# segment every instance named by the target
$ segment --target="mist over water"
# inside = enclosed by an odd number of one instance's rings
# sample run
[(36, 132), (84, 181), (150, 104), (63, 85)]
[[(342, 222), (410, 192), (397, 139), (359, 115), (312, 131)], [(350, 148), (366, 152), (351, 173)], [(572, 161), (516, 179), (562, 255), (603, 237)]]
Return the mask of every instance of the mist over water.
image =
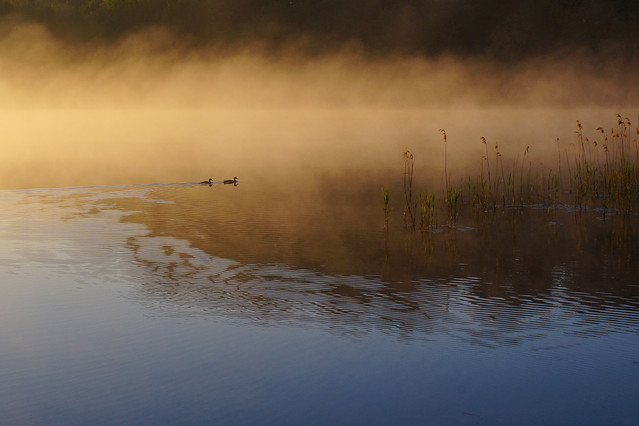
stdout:
[(486, 136), (491, 152), (497, 142), (506, 164), (521, 159), (526, 147), (531, 147), (527, 158), (542, 170), (557, 168), (558, 138), (563, 159), (575, 150), (575, 118), (580, 118), (587, 136), (597, 137), (596, 127), (616, 126), (616, 112), (632, 114), (631, 110), (611, 109), (316, 109), (44, 109), (5, 110), (0, 119), (3, 130), (3, 155), (0, 159), (0, 187), (8, 189), (152, 183), (192, 182), (213, 178), (217, 180), (238, 176), (246, 182), (278, 181), (287, 185), (310, 184), (318, 179), (343, 175), (348, 178), (371, 179), (369, 183), (376, 189), (402, 177), (402, 151), (409, 149), (415, 154), (416, 180), (437, 189), (442, 183), (444, 164), (444, 146), (438, 128), (445, 128), (449, 136), (448, 148), (450, 177), (457, 182), (478, 175), (485, 148), (479, 137)]
[(475, 169), (481, 156), (480, 136), (500, 145), (505, 158), (514, 160), (529, 145), (536, 160), (549, 162), (556, 150), (556, 137), (568, 146), (574, 142), (574, 120), (580, 119), (588, 129), (612, 126), (617, 112), (635, 121), (638, 84), (630, 62), (607, 62), (603, 59), (551, 53), (511, 63), (496, 62), (488, 58), (445, 55), (432, 58), (421, 56), (370, 56), (348, 46), (313, 57), (294, 47), (274, 52), (252, 44), (233, 51), (214, 46), (194, 46), (165, 28), (143, 29), (112, 41), (96, 38), (80, 41), (59, 38), (42, 24), (4, 20), (0, 34), (0, 97), (3, 153), (0, 180), (2, 188), (16, 188), (191, 181), (214, 177), (267, 175), (364, 170), (399, 170), (402, 150), (414, 151), (423, 179), (436, 183), (441, 179), (443, 156), (438, 130), (446, 129), (450, 136), (451, 159), (461, 170)]
[(3, 96), (0, 104), (7, 107), (116, 108), (130, 107), (172, 108), (206, 107), (229, 108), (272, 108), (365, 107), (369, 108), (478, 107), (567, 107), (635, 106), (637, 97), (636, 63), (631, 60), (622, 61), (601, 53), (556, 51), (510, 63), (503, 63), (484, 57), (445, 55), (432, 58), (419, 55), (372, 57), (348, 46), (320, 55), (311, 56), (292, 46), (275, 53), (250, 44), (231, 50), (207, 46), (191, 46), (172, 33), (160, 28), (141, 30), (116, 41), (93, 40), (74, 42), (57, 38), (40, 24), (3, 22), (0, 34), (0, 47), (3, 83), (0, 87)]
[[(422, 424), (637, 423), (638, 271), (636, 196), (638, 146), (639, 81), (636, 40), (639, 11), (631, 2), (498, 2), (424, 1), (372, 2), (368, 10), (355, 1), (145, 1), (0, 1), (0, 318), (3, 325), (0, 360), (0, 418), (14, 423), (227, 423), (417, 423)], [(433, 222), (410, 225), (406, 217), (404, 151), (414, 155), (414, 201), (431, 191), (439, 196)], [(554, 176), (578, 176), (587, 169), (586, 159), (610, 183), (617, 174), (636, 179), (614, 191), (609, 183), (581, 200), (570, 187), (545, 187)], [(490, 159), (494, 186), (512, 198), (493, 196), (478, 202), (468, 197), (458, 219), (451, 219), (445, 198), (448, 184), (469, 190), (474, 182), (482, 184)], [(605, 137), (620, 168), (603, 169)], [(384, 216), (382, 188), (390, 190), (390, 218)], [(530, 183), (539, 191), (524, 201)], [(239, 185), (221, 183), (237, 175)]]

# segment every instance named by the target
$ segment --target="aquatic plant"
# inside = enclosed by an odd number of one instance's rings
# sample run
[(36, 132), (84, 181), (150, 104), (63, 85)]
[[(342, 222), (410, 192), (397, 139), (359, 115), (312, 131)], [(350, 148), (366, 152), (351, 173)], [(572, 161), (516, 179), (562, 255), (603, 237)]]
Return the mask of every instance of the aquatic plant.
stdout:
[(445, 129), (440, 129), (444, 144), (444, 163), (445, 185), (445, 191), (444, 196), (447, 209), (447, 216), (449, 224), (454, 223), (457, 218), (458, 201), (462, 193), (455, 188), (451, 188), (449, 184), (447, 149), (447, 134)]
[(408, 149), (404, 153), (404, 173), (403, 178), (404, 200), (404, 219), (406, 224), (415, 230), (416, 224), (416, 207), (413, 201), (413, 183), (414, 161), (414, 156)]
[(492, 198), (491, 195), (492, 190), (491, 175), (490, 165), (488, 151), (488, 147), (487, 143), (486, 138), (482, 136), (480, 139), (485, 146), (486, 154), (483, 158), (485, 161), (487, 165), (488, 182), (488, 186), (487, 193), (485, 198), (487, 203)]
[(384, 229), (388, 231), (388, 223), (390, 211), (389, 203), (390, 199), (390, 196), (389, 191), (387, 187), (383, 187), (382, 189), (384, 208), (383, 206), (384, 216)]
[(420, 196), (420, 226), (422, 230), (430, 230), (436, 226), (437, 215), (435, 205), (435, 200), (436, 196), (435, 192), (431, 192), (427, 194), (421, 193)]
[[(406, 225), (414, 231), (419, 223), (421, 230), (430, 230), (436, 226), (438, 211), (445, 210), (448, 225), (454, 225), (460, 216), (473, 211), (483, 213), (496, 212), (499, 206), (503, 209), (524, 209), (530, 206), (543, 206), (548, 210), (570, 203), (579, 210), (590, 209), (603, 209), (604, 220), (609, 209), (627, 213), (634, 212), (639, 198), (639, 127), (632, 129), (630, 120), (617, 115), (617, 125), (607, 132), (599, 126), (594, 137), (587, 136), (581, 121), (576, 120), (575, 142), (563, 148), (559, 138), (556, 139), (557, 151), (556, 167), (546, 167), (541, 164), (534, 166), (531, 157), (531, 146), (526, 146), (520, 161), (516, 158), (511, 163), (513, 167), (506, 168), (499, 144), (495, 142), (492, 162), (486, 137), (480, 137), (485, 152), (480, 159), (478, 175), (465, 177), (462, 183), (454, 184), (448, 172), (447, 133), (443, 128), (439, 130), (444, 142), (444, 180), (440, 203), (434, 190), (421, 191), (417, 201), (414, 196), (414, 154), (408, 150), (404, 150), (404, 217)], [(385, 226), (388, 226), (388, 189), (384, 188), (384, 198)]]
[(456, 188), (449, 188), (445, 194), (446, 198), (447, 211), (448, 215), (448, 220), (449, 224), (454, 224), (458, 217), (458, 211), (459, 203), (462, 192)]
[(441, 129), (439, 130), (442, 135), (444, 143), (444, 163), (445, 185), (446, 191), (448, 194), (449, 186), (448, 181), (447, 160), (447, 135), (445, 129)]

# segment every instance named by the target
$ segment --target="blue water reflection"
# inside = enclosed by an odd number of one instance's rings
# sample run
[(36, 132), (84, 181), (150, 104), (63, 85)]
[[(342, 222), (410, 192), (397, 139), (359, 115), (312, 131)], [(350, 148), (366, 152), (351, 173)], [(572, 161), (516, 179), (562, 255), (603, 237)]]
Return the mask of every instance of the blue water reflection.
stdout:
[[(296, 235), (309, 232), (271, 219), (275, 205), (266, 205), (263, 212), (250, 211), (253, 222), (239, 216), (243, 186), (222, 188), (212, 197), (211, 188), (173, 187), (98, 188), (31, 192), (10, 191), (0, 194), (0, 384), (0, 411), (3, 422), (15, 424), (121, 423), (344, 424), (538, 424), (542, 423), (631, 424), (639, 423), (639, 300), (632, 282), (624, 286), (596, 278), (597, 287), (579, 286), (567, 261), (541, 275), (552, 277), (538, 290), (513, 268), (496, 287), (498, 276), (477, 274), (469, 257), (451, 269), (413, 265), (410, 280), (384, 264), (383, 234), (362, 235), (353, 243), (356, 251), (380, 237), (380, 263), (374, 250), (361, 253), (374, 261), (349, 267), (338, 263), (348, 257), (352, 246), (340, 246), (338, 260), (323, 252), (325, 240), (308, 241), (311, 248), (298, 243)], [(203, 204), (220, 213), (202, 223), (194, 219)], [(247, 246), (243, 234), (253, 232), (254, 246)], [(348, 268), (369, 273), (346, 274)], [(310, 267), (320, 257), (324, 266)]]

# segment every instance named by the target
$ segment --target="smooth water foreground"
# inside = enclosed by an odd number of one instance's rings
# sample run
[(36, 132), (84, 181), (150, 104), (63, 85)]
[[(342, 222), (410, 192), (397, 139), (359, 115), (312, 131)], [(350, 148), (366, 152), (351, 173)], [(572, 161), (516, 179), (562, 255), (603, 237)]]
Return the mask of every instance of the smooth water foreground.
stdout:
[(603, 221), (599, 214), (529, 209), (522, 213), (498, 212), (480, 225), (471, 221), (452, 230), (414, 234), (394, 225), (384, 233), (379, 186), (345, 187), (329, 182), (312, 190), (262, 185), (249, 181), (236, 186), (180, 184), (7, 191), (0, 191), (0, 416), (4, 424), (174, 423), (253, 424), (639, 424), (639, 295), (636, 218), (618, 215)]

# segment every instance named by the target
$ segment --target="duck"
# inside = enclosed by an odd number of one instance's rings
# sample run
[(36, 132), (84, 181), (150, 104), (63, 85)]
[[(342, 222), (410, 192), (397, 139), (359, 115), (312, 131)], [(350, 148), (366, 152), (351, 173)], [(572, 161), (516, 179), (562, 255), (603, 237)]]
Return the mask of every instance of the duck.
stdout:
[(237, 184), (237, 179), (239, 178), (235, 177), (233, 177), (235, 178), (231, 180), (231, 179), (224, 180), (224, 184)]
[(213, 181), (212, 182), (212, 178), (208, 178), (210, 179), (207, 181), (203, 181), (199, 183), (201, 184), (206, 184), (211, 185)]

